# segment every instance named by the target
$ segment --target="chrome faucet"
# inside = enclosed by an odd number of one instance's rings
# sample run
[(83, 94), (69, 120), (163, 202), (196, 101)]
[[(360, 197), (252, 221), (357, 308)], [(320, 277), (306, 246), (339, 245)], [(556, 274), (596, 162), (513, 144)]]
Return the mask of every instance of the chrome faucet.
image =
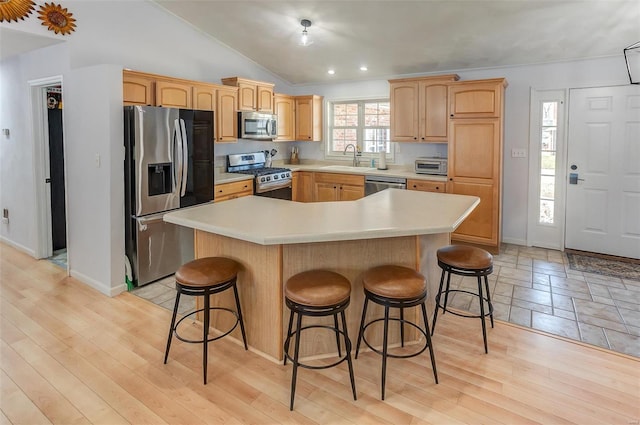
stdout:
[(346, 155), (348, 149), (351, 147), (353, 148), (353, 166), (355, 167), (359, 166), (359, 162), (361, 154), (358, 150), (356, 146), (353, 144), (347, 144), (344, 150), (343, 155)]

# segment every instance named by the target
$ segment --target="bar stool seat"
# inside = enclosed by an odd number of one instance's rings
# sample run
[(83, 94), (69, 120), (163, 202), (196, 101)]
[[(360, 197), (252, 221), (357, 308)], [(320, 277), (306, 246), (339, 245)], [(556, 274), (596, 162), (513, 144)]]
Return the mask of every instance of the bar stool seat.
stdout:
[[(408, 358), (417, 356), (429, 348), (431, 363), (436, 385), (438, 380), (434, 354), (426, 311), (427, 286), (425, 277), (413, 269), (396, 265), (384, 265), (371, 268), (365, 272), (362, 278), (365, 298), (355, 355), (356, 360), (362, 340), (373, 351), (382, 355), (381, 398), (385, 399), (386, 366), (388, 357), (397, 358)], [(388, 333), (389, 321), (396, 321), (400, 322), (401, 338), (401, 345), (404, 346), (404, 324), (410, 325), (419, 331), (425, 338), (425, 342), (419, 351), (409, 354), (388, 354)], [(383, 346), (381, 351), (373, 347), (364, 336), (365, 330), (371, 325), (380, 321), (384, 322)], [(416, 323), (404, 319), (404, 309), (421, 305), (422, 314), (425, 328), (423, 329)], [(365, 323), (367, 309), (369, 300), (384, 307), (384, 318), (378, 318)], [(389, 318), (390, 308), (399, 308), (400, 318)]]
[[(477, 247), (465, 245), (451, 245), (438, 249), (437, 254), (438, 264), (442, 269), (439, 289), (435, 299), (436, 305), (432, 330), (432, 335), (435, 330), (436, 323), (439, 310), (463, 317), (481, 319), (485, 352), (488, 353), (488, 348), (485, 318), (489, 315), (492, 329), (494, 327), (493, 310), (487, 276), (493, 272), (493, 257), (489, 252)], [(448, 308), (448, 298), (451, 293), (466, 293), (478, 298), (480, 310), (480, 314), (476, 314), (454, 310)], [(461, 289), (450, 289), (451, 274), (464, 276), (477, 277), (478, 291), (474, 292)], [(445, 276), (447, 277), (445, 287), (444, 284)], [(484, 278), (484, 288), (481, 279)], [(485, 311), (485, 302), (488, 306)], [(444, 301), (441, 300), (444, 294)]]
[[(176, 287), (177, 291), (165, 354), (164, 363), (167, 363), (173, 334), (181, 341), (189, 343), (203, 343), (203, 376), (205, 386), (207, 382), (208, 343), (221, 338), (231, 333), (240, 324), (245, 351), (248, 349), (245, 331), (236, 283), (238, 271), (242, 268), (239, 263), (229, 258), (221, 257), (205, 257), (188, 262), (181, 266), (175, 273)], [(209, 338), (210, 313), (214, 310), (220, 310), (229, 312), (234, 315), (236, 320), (230, 329), (215, 337)], [(193, 340), (182, 337), (177, 330), (181, 322), (199, 312), (203, 312), (203, 338), (199, 340)], [(177, 313), (181, 294), (192, 296), (202, 296), (204, 300), (204, 307), (190, 312), (176, 322)], [(236, 311), (223, 307), (210, 307), (210, 296), (232, 288), (234, 292), (236, 307)]]
[[(285, 366), (288, 358), (292, 363), (293, 367), (291, 389), (290, 410), (293, 410), (298, 366), (310, 369), (323, 369), (333, 367), (347, 360), (354, 400), (357, 400), (351, 353), (351, 342), (348, 336), (346, 320), (344, 311), (350, 302), (351, 285), (348, 279), (337, 273), (326, 270), (312, 270), (297, 274), (288, 279), (285, 285), (285, 302), (290, 311), (288, 329), (284, 345), (284, 362)], [(328, 365), (311, 365), (303, 363), (299, 359), (300, 342), (302, 331), (313, 328), (324, 328), (335, 332), (339, 359)], [(302, 326), (302, 316), (334, 316), (334, 326), (314, 325)], [(295, 337), (294, 356), (289, 355), (289, 348), (292, 337)], [(340, 336), (344, 337), (345, 355), (341, 355)], [(297, 313), (296, 329), (292, 331), (294, 317)], [(342, 323), (342, 330), (338, 325), (338, 314), (340, 314)]]

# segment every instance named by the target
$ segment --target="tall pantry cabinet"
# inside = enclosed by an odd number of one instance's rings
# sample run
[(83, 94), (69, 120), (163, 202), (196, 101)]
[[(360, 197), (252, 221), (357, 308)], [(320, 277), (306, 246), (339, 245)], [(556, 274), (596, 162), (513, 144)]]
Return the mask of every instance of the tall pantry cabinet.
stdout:
[(503, 127), (504, 91), (507, 84), (505, 78), (486, 80), (453, 82), (449, 86), (449, 114), (448, 175), (447, 193), (478, 196), (481, 201), (479, 205), (452, 235), (452, 240), (480, 245), (491, 252), (498, 253), (501, 237), (501, 196), (503, 144)]

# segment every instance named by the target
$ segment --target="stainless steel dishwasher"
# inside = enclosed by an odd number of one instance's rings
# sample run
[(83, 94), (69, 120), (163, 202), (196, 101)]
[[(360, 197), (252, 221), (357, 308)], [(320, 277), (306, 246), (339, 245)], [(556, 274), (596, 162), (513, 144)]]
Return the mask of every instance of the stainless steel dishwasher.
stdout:
[(381, 191), (385, 189), (390, 188), (406, 189), (406, 179), (404, 178), (385, 176), (377, 176), (365, 176), (365, 196)]

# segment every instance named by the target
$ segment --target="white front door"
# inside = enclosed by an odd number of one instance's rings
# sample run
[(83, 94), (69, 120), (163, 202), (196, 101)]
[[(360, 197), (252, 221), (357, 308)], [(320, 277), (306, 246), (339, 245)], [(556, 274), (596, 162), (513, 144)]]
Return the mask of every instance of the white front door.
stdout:
[(569, 111), (566, 216), (566, 232), (565, 247), (573, 249), (640, 259), (640, 85), (621, 86), (570, 90)]

